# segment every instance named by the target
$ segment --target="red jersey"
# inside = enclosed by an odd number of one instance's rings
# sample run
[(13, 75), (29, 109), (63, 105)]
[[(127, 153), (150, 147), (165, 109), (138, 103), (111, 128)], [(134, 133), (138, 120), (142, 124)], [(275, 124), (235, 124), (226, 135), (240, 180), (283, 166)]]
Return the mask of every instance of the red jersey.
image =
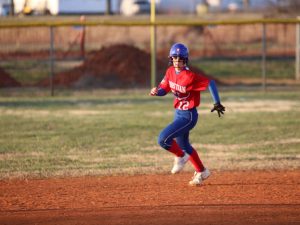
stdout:
[(200, 91), (205, 91), (209, 84), (209, 79), (203, 75), (192, 72), (187, 67), (182, 71), (178, 74), (176, 74), (174, 66), (170, 66), (167, 70), (164, 78), (160, 84), (160, 88), (164, 89), (168, 94), (171, 90), (175, 97), (174, 102), (174, 108), (182, 110), (188, 110), (193, 108), (199, 106), (200, 102)]

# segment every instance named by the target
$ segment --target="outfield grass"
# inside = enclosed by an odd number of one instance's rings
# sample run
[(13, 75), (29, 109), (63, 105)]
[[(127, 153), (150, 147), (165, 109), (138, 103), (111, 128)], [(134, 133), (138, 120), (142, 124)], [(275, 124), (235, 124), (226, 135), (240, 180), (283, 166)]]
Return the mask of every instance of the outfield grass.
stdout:
[[(0, 167), (0, 178), (13, 177), (36, 176), (40, 177), (57, 176), (104, 175), (111, 174), (164, 173), (169, 171), (173, 160), (172, 156), (159, 147), (156, 140), (160, 130), (173, 119), (172, 96), (167, 96), (163, 98), (155, 97), (149, 97), (146, 90), (124, 91), (108, 91), (101, 90), (92, 92), (63, 92), (55, 97), (48, 97), (44, 94), (21, 96), (15, 93), (0, 92)], [(200, 115), (198, 125), (192, 132), (190, 138), (192, 143), (199, 151), (205, 163), (212, 169), (288, 169), (299, 168), (300, 146), (300, 92), (231, 92), (225, 91), (220, 94), (227, 109), (225, 118), (220, 118), (209, 112), (212, 101), (208, 93), (203, 93), (202, 106), (199, 110)], [(191, 167), (187, 165), (186, 170), (192, 171)]]
[[(212, 75), (217, 78), (249, 78), (247, 79), (256, 78), (261, 78), (262, 74), (262, 64), (261, 59), (252, 59), (244, 60), (238, 59), (234, 60), (214, 59), (204, 59), (198, 60), (191, 61), (191, 64), (202, 69), (207, 73)], [(266, 77), (270, 79), (295, 79), (295, 61), (292, 59), (267, 59), (266, 64)]]
[[(0, 67), (5, 69), (5, 71), (9, 73), (12, 77), (18, 81), (23, 85), (34, 85), (50, 76), (50, 69), (49, 60), (43, 60), (29, 59), (27, 60), (22, 60), (14, 61), (10, 60), (4, 61), (3, 59), (0, 63)], [(55, 69), (54, 73), (60, 73), (60, 72), (72, 69), (82, 63), (80, 60), (75, 60), (73, 61), (56, 61), (54, 65), (54, 69)]]
[[(262, 75), (261, 60), (257, 59), (240, 60), (212, 59), (200, 59), (196, 60), (191, 60), (190, 64), (199, 68), (216, 78), (221, 80), (233, 78), (252, 79), (260, 79)], [(43, 60), (38, 61), (34, 59), (34, 60), (5, 61), (0, 62), (0, 66), (6, 70), (12, 77), (24, 85), (34, 85), (40, 81), (48, 77), (50, 73), (50, 68), (48, 60), (41, 61)], [(274, 60), (268, 59), (266, 66), (266, 79), (295, 79), (295, 61), (291, 59), (279, 60)], [(55, 62), (55, 73), (57, 73), (68, 70), (80, 65), (81, 61), (79, 60), (73, 60), (75, 61)]]

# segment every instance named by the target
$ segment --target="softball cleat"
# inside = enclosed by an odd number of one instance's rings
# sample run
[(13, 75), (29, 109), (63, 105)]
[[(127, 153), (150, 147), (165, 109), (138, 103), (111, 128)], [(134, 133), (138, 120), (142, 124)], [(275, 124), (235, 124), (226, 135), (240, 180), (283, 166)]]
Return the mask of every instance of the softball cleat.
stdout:
[(186, 154), (182, 157), (175, 157), (174, 164), (173, 169), (172, 167), (171, 173), (174, 174), (178, 173), (182, 170), (184, 166), (187, 162), (188, 161), (190, 156), (188, 155), (190, 154), (184, 153)]
[(204, 180), (208, 178), (211, 174), (209, 170), (207, 169), (206, 169), (202, 172), (195, 172), (193, 177), (191, 181), (188, 183), (192, 186), (196, 186), (201, 185)]

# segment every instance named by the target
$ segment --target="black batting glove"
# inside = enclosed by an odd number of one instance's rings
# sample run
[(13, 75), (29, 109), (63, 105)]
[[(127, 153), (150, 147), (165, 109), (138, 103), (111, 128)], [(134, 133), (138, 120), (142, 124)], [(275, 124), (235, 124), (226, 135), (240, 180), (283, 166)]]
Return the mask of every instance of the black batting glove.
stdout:
[(224, 116), (225, 107), (220, 103), (215, 103), (213, 109), (212, 107), (211, 112), (217, 111), (218, 113), (218, 115), (220, 118), (222, 113)]

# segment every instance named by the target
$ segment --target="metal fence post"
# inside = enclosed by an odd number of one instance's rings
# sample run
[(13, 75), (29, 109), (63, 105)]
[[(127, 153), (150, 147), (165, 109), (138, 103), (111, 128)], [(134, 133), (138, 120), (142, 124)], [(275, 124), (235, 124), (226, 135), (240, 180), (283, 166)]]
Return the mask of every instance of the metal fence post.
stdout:
[(152, 24), (151, 23), (150, 32), (150, 37), (151, 59), (151, 87), (157, 86), (156, 85), (156, 25), (152, 23), (155, 23), (155, 0), (151, 0), (151, 15), (150, 20)]
[(54, 88), (53, 84), (54, 70), (54, 27), (52, 26), (50, 26), (50, 53), (49, 51), (50, 69), (49, 76), (50, 84), (51, 96), (54, 96)]
[(10, 15), (13, 16), (16, 14), (14, 12), (15, 8), (14, 1), (12, 0), (10, 2)]
[(262, 68), (262, 85), (263, 91), (266, 91), (266, 51), (267, 47), (266, 42), (266, 24), (264, 23), (262, 23), (262, 66), (261, 64)]
[(296, 80), (300, 80), (300, 15), (299, 17), (298, 15), (297, 20), (299, 20), (299, 21), (296, 25), (296, 47), (295, 52), (296, 56), (295, 69), (295, 78)]
[(106, 0), (106, 15), (111, 15), (112, 14), (111, 11), (111, 0)]

